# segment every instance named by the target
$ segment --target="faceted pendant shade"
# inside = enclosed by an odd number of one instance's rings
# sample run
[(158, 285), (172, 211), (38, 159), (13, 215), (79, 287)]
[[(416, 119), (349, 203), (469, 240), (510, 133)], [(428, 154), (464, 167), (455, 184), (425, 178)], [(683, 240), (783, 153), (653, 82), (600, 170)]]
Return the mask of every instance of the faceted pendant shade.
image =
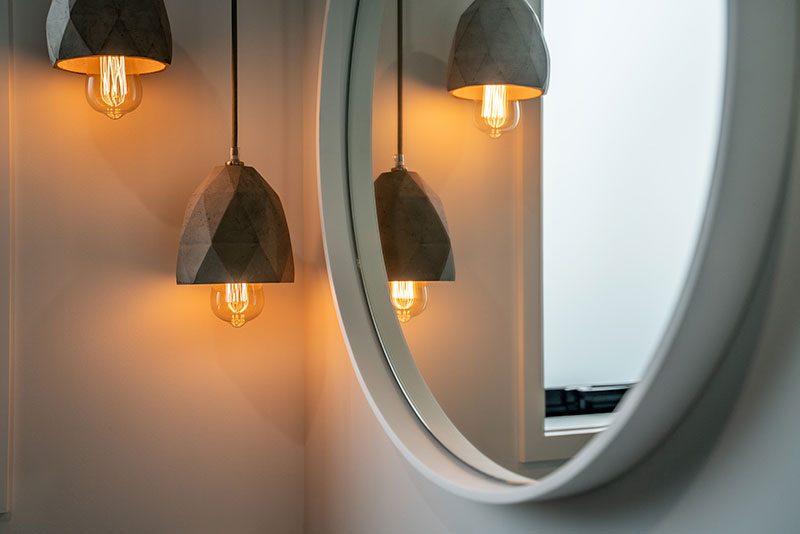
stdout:
[(46, 29), (49, 54), (52, 66), (73, 72), (92, 74), (99, 72), (99, 56), (126, 56), (128, 74), (144, 74), (164, 70), (172, 61), (172, 39), (168, 17), (163, 0), (52, 0), (47, 20)]
[(228, 165), (215, 168), (190, 198), (185, 215), (179, 250), (176, 274), (177, 284), (268, 283), (293, 282), (294, 274), (292, 248), (286, 218), (279, 197), (254, 168), (242, 165)]
[(538, 19), (526, 0), (475, 0), (462, 15), (458, 23), (451, 50), (447, 78), (447, 90), (457, 97), (475, 100), (482, 99), (482, 85), (508, 85), (508, 99), (521, 100), (538, 97), (546, 93), (549, 79), (549, 54)]
[(453, 281), (455, 277), (454, 259), (443, 207), (438, 197), (426, 185), (417, 173), (404, 170), (393, 169), (380, 175), (375, 182), (376, 207), (382, 247), (388, 280), (393, 281)]

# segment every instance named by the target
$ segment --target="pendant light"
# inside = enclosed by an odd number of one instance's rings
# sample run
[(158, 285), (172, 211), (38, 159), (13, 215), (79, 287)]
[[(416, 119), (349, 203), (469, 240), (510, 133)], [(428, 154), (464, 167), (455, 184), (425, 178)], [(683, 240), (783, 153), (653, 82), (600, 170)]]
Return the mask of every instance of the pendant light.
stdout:
[(456, 97), (475, 101), (473, 117), (478, 128), (494, 138), (516, 127), (519, 121), (519, 101), (541, 97), (547, 91), (549, 76), (549, 55), (539, 20), (526, 0), (475, 0), (462, 15), (458, 23), (451, 50), (447, 78), (447, 90)]
[(278, 195), (253, 167), (245, 166), (239, 158), (238, 139), (238, 54), (237, 1), (231, 0), (232, 33), (232, 143), (229, 160), (226, 165), (214, 168), (206, 179), (195, 191), (190, 198), (185, 214), (177, 261), (176, 278), (178, 284), (211, 284), (211, 307), (216, 316), (238, 328), (259, 315), (265, 305), (262, 284), (294, 282), (294, 270), (292, 248), (286, 218)]
[(70, 72), (86, 75), (86, 97), (92, 108), (115, 120), (136, 109), (142, 101), (141, 75), (162, 71), (170, 65), (172, 57), (172, 39), (168, 17), (163, 0), (52, 0), (47, 19), (46, 30), (49, 55), (53, 67)]
[(388, 172), (382, 173), (375, 182), (376, 207), (384, 261), (389, 282), (390, 297), (399, 321), (404, 323), (423, 312), (427, 304), (427, 281), (452, 281), (455, 277), (453, 255), (443, 207), (439, 199), (416, 172), (409, 171), (405, 166), (402, 143), (403, 125), (403, 23), (402, 0), (397, 0), (397, 153), (395, 157), (395, 166)]

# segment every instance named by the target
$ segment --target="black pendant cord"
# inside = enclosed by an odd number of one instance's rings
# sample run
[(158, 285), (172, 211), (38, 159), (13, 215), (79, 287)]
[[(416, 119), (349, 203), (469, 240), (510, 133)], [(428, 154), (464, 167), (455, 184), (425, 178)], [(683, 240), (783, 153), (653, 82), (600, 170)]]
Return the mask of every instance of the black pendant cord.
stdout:
[(231, 23), (232, 51), (231, 55), (232, 73), (232, 142), (231, 144), (229, 165), (240, 165), (238, 141), (238, 27), (237, 0), (231, 0)]
[(397, 0), (397, 151), (395, 158), (396, 168), (401, 170), (405, 168), (403, 150), (403, 0)]

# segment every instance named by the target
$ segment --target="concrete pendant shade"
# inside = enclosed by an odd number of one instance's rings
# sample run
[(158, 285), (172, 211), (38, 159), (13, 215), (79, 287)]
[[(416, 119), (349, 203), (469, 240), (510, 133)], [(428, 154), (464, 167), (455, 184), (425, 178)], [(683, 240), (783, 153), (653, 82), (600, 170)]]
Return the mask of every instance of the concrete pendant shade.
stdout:
[(100, 72), (99, 56), (125, 56), (128, 74), (144, 74), (161, 71), (172, 62), (172, 38), (168, 17), (163, 0), (52, 0), (47, 19), (46, 30), (49, 54), (52, 65), (57, 68), (83, 74), (96, 74)]
[(454, 259), (442, 204), (433, 191), (429, 189), (418, 174), (404, 169), (393, 169), (380, 175), (374, 183), (377, 215), (385, 266), (389, 281), (453, 281), (455, 277)]
[(538, 18), (525, 0), (475, 0), (462, 15), (458, 23), (451, 50), (447, 78), (447, 90), (456, 97), (480, 101), (484, 85), (507, 85), (509, 100), (522, 100), (539, 97), (547, 91), (549, 76), (549, 55)]
[(191, 196), (185, 214), (178, 255), (176, 274), (178, 284), (267, 283), (294, 282), (293, 254), (287, 222), (281, 202), (277, 194), (253, 167), (241, 165), (227, 165), (215, 168)]

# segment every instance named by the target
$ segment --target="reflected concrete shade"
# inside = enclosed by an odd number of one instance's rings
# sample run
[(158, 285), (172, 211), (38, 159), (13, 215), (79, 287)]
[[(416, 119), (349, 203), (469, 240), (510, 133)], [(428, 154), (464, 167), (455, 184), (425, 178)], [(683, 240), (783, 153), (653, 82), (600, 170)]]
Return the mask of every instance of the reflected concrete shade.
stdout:
[(123, 56), (140, 59), (144, 61), (134, 61), (132, 74), (142, 74), (163, 70), (172, 61), (172, 37), (166, 9), (163, 0), (52, 0), (46, 23), (48, 50), (52, 65), (67, 70), (86, 73), (85, 62), (75, 61), (81, 58), (100, 56)]
[(388, 279), (392, 281), (453, 281), (455, 277), (454, 259), (442, 203), (417, 173), (406, 170), (393, 169), (380, 175), (374, 183), (377, 214), (382, 248)]
[(185, 214), (177, 261), (176, 278), (178, 284), (275, 283), (295, 281), (292, 249), (288, 227), (281, 201), (276, 193), (253, 167), (238, 165), (228, 165), (215, 168), (191, 196)]
[(475, 0), (462, 15), (457, 26), (450, 54), (447, 77), (447, 90), (457, 96), (463, 98), (480, 99), (475, 97), (480, 86), (491, 84), (509, 85), (509, 99), (518, 100), (539, 96), (547, 91), (549, 79), (549, 55), (538, 18), (525, 0)]

